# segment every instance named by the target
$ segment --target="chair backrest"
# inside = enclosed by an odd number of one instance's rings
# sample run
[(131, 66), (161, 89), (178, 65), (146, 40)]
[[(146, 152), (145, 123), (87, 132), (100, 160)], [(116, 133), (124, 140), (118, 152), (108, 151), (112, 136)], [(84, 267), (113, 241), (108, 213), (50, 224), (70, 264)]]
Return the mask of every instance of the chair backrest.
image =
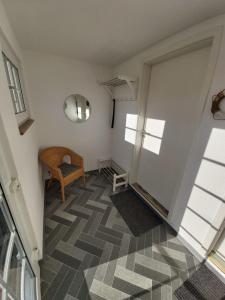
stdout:
[(50, 147), (41, 151), (39, 155), (40, 160), (46, 165), (52, 168), (56, 168), (57, 167), (61, 164), (63, 163), (63, 159), (66, 155), (70, 155), (70, 149), (63, 147)]

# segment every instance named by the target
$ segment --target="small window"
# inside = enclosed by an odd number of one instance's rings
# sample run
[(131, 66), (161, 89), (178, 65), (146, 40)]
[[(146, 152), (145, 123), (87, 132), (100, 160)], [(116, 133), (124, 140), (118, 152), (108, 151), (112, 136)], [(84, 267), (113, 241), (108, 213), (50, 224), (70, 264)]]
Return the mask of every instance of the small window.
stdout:
[(7, 76), (8, 84), (12, 100), (14, 108), (15, 114), (21, 113), (26, 111), (22, 90), (21, 83), (19, 75), (19, 71), (18, 69), (3, 52), (3, 56), (6, 74)]

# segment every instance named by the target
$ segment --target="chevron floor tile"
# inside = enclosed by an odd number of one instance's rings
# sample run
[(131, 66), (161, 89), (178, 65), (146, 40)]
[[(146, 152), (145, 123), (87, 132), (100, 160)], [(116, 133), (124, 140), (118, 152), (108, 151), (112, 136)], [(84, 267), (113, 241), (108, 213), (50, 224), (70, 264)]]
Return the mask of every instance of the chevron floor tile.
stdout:
[(139, 236), (134, 236), (126, 223), (111, 201), (111, 186), (103, 177), (94, 172), (87, 174), (87, 182), (84, 187), (78, 180), (66, 188), (66, 202), (62, 204), (60, 200), (60, 189), (56, 183), (47, 193), (46, 198), (45, 227), (45, 241), (44, 258), (41, 262), (41, 287), (43, 300), (79, 300), (93, 299), (100, 300), (107, 299), (112, 300), (137, 299), (162, 300), (176, 299), (174, 292), (179, 286), (197, 270), (199, 263), (175, 236), (175, 232), (165, 223), (160, 220), (156, 225)]

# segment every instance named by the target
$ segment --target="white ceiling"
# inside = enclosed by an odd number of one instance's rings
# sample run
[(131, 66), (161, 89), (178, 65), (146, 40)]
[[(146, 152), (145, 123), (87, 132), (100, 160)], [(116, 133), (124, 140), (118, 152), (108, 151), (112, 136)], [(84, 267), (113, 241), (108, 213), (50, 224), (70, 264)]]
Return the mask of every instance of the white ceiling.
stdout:
[(210, 17), (225, 13), (225, 0), (3, 0), (8, 15), (14, 30), (22, 48), (27, 49), (55, 54), (85, 60), (96, 63), (105, 64), (110, 66), (115, 65), (129, 58), (135, 54), (160, 40), (186, 28), (191, 25), (198, 23)]

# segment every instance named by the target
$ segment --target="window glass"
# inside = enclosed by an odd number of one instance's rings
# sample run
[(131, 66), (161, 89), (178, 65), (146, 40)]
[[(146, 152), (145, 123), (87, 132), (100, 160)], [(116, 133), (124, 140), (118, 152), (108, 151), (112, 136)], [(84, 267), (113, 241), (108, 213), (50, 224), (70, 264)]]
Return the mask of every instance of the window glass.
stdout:
[(21, 88), (20, 85), (20, 83), (18, 71), (14, 66), (12, 66), (12, 70), (15, 86), (18, 90), (19, 89)]
[(21, 278), (22, 264), (22, 260), (23, 256), (21, 251), (18, 246), (16, 241), (13, 247), (10, 265), (9, 267), (8, 280), (8, 284), (18, 299), (20, 299), (21, 291)]
[(5, 261), (7, 250), (9, 240), (10, 236), (10, 231), (6, 222), (1, 207), (0, 209), (0, 274), (2, 278), (3, 276), (3, 274)]
[(19, 75), (19, 71), (17, 67), (13, 64), (7, 56), (3, 53), (3, 56), (6, 74), (8, 82), (8, 84), (11, 96), (13, 103), (15, 114), (17, 114), (25, 111), (26, 110), (23, 96), (21, 83)]
[(24, 300), (34, 300), (36, 299), (35, 290), (36, 292), (36, 287), (35, 278), (32, 271), (31, 270), (27, 262), (26, 263), (25, 268), (24, 285)]
[(3, 290), (1, 284), (0, 286), (0, 300), (2, 300), (3, 294)]
[(14, 299), (9, 293), (7, 296), (7, 300), (14, 300)]
[(14, 83), (12, 72), (12, 69), (9, 61), (5, 61), (5, 65), (7, 69), (8, 72), (6, 72), (9, 85), (13, 85)]

